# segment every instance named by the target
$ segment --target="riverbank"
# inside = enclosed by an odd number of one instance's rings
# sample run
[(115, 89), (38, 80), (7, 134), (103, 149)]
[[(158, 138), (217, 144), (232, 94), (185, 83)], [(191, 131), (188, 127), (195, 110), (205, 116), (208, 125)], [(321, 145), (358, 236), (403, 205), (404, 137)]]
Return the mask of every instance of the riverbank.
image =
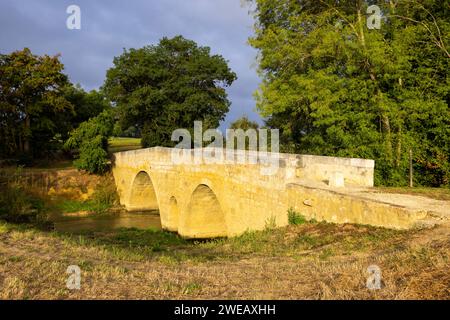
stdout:
[[(106, 232), (82, 232), (75, 234), (40, 231), (30, 227), (4, 223), (0, 225), (0, 298), (5, 299), (450, 299), (450, 277), (448, 270), (449, 263), (450, 233), (448, 225), (422, 230), (398, 231), (362, 226), (304, 222), (300, 225), (249, 233), (236, 238), (201, 241), (188, 241), (168, 232), (157, 230), (120, 229)], [(66, 270), (69, 265), (78, 265), (81, 270), (81, 290), (70, 290), (66, 288), (67, 275)], [(381, 290), (369, 290), (366, 286), (368, 276), (367, 269), (370, 265), (378, 265), (382, 273)]]

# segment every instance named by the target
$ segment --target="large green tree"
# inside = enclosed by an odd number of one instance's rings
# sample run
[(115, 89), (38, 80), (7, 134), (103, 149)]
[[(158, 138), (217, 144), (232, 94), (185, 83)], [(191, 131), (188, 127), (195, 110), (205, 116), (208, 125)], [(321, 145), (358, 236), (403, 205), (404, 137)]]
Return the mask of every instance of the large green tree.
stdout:
[(59, 60), (59, 56), (50, 56), (46, 55), (40, 56), (33, 55), (29, 49), (25, 49), (8, 54), (0, 54), (0, 156), (5, 157), (11, 157), (20, 155), (33, 156), (39, 156), (45, 154), (51, 147), (56, 132), (58, 132), (59, 124), (55, 120), (60, 112), (73, 112), (73, 106), (65, 99), (64, 88), (69, 84), (67, 76), (62, 73), (63, 65)]
[(114, 67), (108, 70), (103, 90), (111, 100), (117, 105), (122, 128), (126, 129), (132, 126), (137, 127), (142, 133), (142, 145), (146, 147), (159, 145), (164, 146), (172, 146), (171, 135), (176, 128), (192, 128), (195, 120), (203, 120), (203, 129), (217, 127), (228, 111), (230, 103), (225, 90), (236, 78), (235, 73), (231, 71), (223, 57), (219, 55), (211, 55), (209, 47), (200, 47), (194, 41), (188, 40), (179, 35), (171, 39), (165, 38), (161, 39), (158, 45), (152, 45), (137, 49), (125, 50), (122, 55), (114, 59)]
[[(329, 155), (372, 158), (376, 160), (376, 182), (386, 184), (406, 184), (409, 148), (413, 150), (416, 179), (419, 183), (437, 186), (450, 184), (450, 74), (449, 40), (450, 36), (450, 6), (438, 0), (401, 0), (379, 1), (347, 0), (254, 0), (256, 22), (255, 35), (249, 42), (260, 51), (260, 71), (263, 81), (256, 95), (258, 108), (270, 126), (281, 128), (284, 150)], [(381, 8), (381, 29), (367, 29), (367, 19), (371, 17), (367, 12), (368, 6), (375, 4)]]
[(67, 114), (67, 122), (69, 122), (71, 129), (75, 128), (80, 124), (92, 118), (97, 116), (105, 110), (110, 108), (111, 106), (110, 102), (105, 98), (103, 94), (96, 90), (92, 90), (87, 93), (78, 83), (77, 85), (69, 86), (64, 90), (65, 98), (73, 105), (74, 113), (70, 114)]

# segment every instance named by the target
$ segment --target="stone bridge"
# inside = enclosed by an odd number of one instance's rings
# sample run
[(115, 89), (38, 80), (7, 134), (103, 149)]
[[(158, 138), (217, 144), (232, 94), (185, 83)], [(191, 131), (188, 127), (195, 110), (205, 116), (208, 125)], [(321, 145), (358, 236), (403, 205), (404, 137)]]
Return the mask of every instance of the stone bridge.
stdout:
[[(162, 227), (188, 238), (207, 238), (239, 235), (248, 230), (261, 230), (268, 226), (284, 226), (288, 224), (288, 210), (291, 208), (308, 219), (323, 220), (336, 223), (356, 223), (395, 228), (408, 228), (424, 217), (424, 213), (381, 201), (361, 197), (361, 192), (373, 186), (374, 161), (370, 160), (302, 155), (231, 151), (232, 155), (219, 163), (210, 163), (195, 160), (195, 153), (206, 149), (184, 150), (185, 161), (174, 161), (173, 155), (176, 149), (156, 147), (147, 149), (115, 153), (113, 163), (113, 172), (121, 202), (128, 211), (159, 210)], [(270, 174), (264, 173), (269, 163), (268, 159), (276, 161), (278, 169)]]

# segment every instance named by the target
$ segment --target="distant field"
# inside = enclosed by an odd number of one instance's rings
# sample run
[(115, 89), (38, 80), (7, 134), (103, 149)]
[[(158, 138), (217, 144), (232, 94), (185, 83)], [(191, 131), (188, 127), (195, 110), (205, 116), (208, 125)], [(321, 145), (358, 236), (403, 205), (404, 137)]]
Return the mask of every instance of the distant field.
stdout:
[(111, 153), (133, 150), (142, 148), (141, 147), (141, 139), (139, 138), (131, 138), (112, 137), (109, 141), (109, 146), (108, 151)]

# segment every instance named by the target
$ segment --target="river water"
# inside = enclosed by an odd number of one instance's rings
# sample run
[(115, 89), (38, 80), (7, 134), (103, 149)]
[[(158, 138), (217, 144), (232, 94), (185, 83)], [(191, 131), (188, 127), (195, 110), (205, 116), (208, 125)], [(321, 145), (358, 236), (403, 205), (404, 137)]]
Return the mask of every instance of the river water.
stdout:
[(120, 228), (155, 229), (161, 229), (161, 225), (159, 213), (158, 211), (144, 212), (126, 212), (122, 212), (110, 214), (111, 213), (82, 217), (60, 217), (53, 219), (54, 226), (56, 231), (72, 233), (87, 231), (109, 231)]

